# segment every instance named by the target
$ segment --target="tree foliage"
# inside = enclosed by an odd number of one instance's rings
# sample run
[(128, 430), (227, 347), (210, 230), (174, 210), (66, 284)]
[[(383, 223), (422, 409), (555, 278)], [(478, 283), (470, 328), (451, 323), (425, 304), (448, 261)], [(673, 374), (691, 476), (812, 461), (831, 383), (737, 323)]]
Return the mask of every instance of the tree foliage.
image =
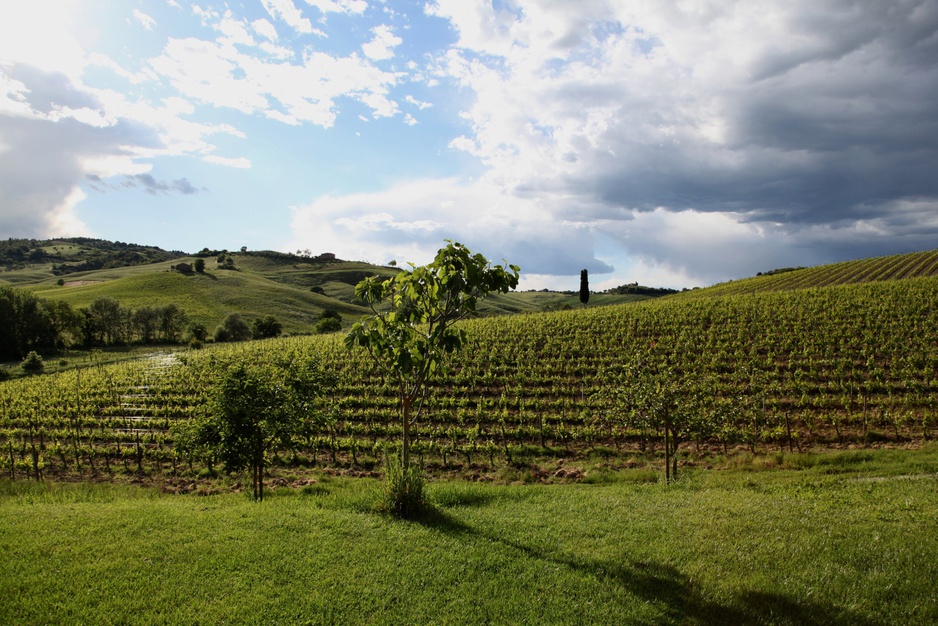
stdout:
[[(456, 322), (475, 312), (478, 302), (491, 293), (504, 293), (518, 286), (519, 267), (512, 265), (494, 265), (481, 254), (474, 254), (461, 244), (448, 241), (448, 245), (439, 250), (432, 263), (424, 266), (413, 266), (384, 281), (376, 276), (364, 279), (355, 288), (356, 297), (369, 304), (373, 313), (353, 325), (345, 340), (348, 349), (358, 346), (365, 349), (384, 374), (395, 385), (401, 401), (400, 414), (403, 428), (401, 464), (406, 476), (410, 463), (410, 428), (422, 413), (429, 378), (445, 368), (447, 356), (460, 350), (465, 340), (465, 332), (455, 326)], [(385, 303), (390, 308), (378, 309)]]
[(53, 350), (67, 345), (80, 335), (80, 319), (77, 313), (66, 303), (59, 301), (44, 301), (27, 291), (6, 286), (0, 286), (0, 359), (12, 359), (21, 358), (31, 351)]
[(204, 414), (178, 431), (183, 451), (210, 460), (217, 459), (223, 462), (228, 473), (250, 470), (252, 476), (253, 498), (263, 500), (264, 475), (269, 453), (273, 450), (292, 447), (293, 438), (323, 419), (319, 406), (319, 399), (333, 382), (324, 372), (316, 359), (286, 353), (272, 365), (259, 365), (237, 360), (225, 368), (212, 392)]
[(231, 313), (223, 320), (222, 324), (215, 328), (213, 337), (216, 342), (233, 341), (244, 341), (252, 338), (252, 333), (251, 329), (247, 323), (238, 313)]
[(581, 270), (580, 281), (579, 298), (582, 304), (587, 304), (589, 300), (590, 295), (588, 279), (588, 270), (584, 269)]
[(252, 324), (252, 334), (254, 339), (260, 339), (278, 337), (282, 332), (282, 324), (277, 318), (272, 315), (268, 315), (264, 317), (255, 319)]

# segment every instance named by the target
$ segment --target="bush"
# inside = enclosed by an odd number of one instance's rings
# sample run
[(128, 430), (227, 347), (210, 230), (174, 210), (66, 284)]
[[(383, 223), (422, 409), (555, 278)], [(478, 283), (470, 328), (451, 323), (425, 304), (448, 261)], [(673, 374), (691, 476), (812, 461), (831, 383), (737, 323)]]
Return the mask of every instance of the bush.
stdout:
[(191, 322), (187, 329), (187, 333), (191, 341), (205, 342), (208, 335), (206, 327), (202, 324), (194, 322)]
[(269, 315), (263, 318), (254, 319), (252, 326), (252, 334), (255, 339), (271, 338), (279, 336), (282, 332), (282, 324), (273, 315)]
[(318, 321), (315, 327), (317, 333), (323, 334), (335, 332), (341, 330), (341, 320), (331, 317), (325, 317)]
[(12, 372), (6, 367), (0, 365), (0, 381), (9, 380), (12, 376)]
[(229, 340), (229, 336), (227, 331), (224, 326), (220, 325), (215, 328), (213, 335), (213, 339), (215, 343), (225, 342)]
[(24, 373), (31, 374), (41, 374), (44, 368), (44, 363), (42, 357), (34, 351), (31, 351), (23, 361), (21, 367)]

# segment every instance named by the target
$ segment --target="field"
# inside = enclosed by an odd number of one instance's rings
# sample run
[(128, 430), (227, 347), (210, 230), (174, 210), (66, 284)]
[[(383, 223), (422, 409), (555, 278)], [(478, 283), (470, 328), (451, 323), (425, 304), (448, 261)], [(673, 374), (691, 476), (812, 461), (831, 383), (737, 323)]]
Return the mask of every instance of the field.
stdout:
[[(908, 257), (905, 264), (881, 258), (861, 283), (841, 266), (839, 284), (815, 272), (823, 287), (780, 288), (798, 270), (753, 278), (742, 292), (700, 290), (631, 304), (485, 318), (467, 322), (468, 345), (431, 389), (412, 450), (429, 475), (432, 510), (416, 521), (394, 520), (373, 512), (383, 457), (398, 445), (397, 400), (362, 351), (346, 351), (339, 336), (305, 336), (150, 353), (110, 365), (93, 353), (83, 365), (55, 373), (0, 382), (0, 493), (0, 623), (349, 623), (930, 624), (938, 620), (938, 453), (933, 442), (938, 409), (938, 277), (908, 275), (931, 268), (929, 259)], [(321, 420), (272, 457), (272, 495), (260, 505), (249, 502), (239, 478), (175, 448), (173, 426), (199, 413), (224, 365), (243, 359), (267, 367), (289, 356), (314, 356), (335, 379), (320, 407)], [(661, 398), (681, 436), (679, 481), (663, 482)], [(158, 280), (192, 280), (167, 273)]]
[[(638, 452), (654, 460), (662, 438), (662, 425), (646, 406), (650, 398), (665, 394), (674, 399), (686, 459), (702, 458), (711, 453), (745, 449), (753, 453), (829, 446), (903, 444), (932, 438), (938, 416), (938, 278), (920, 278), (789, 292), (687, 299), (662, 299), (629, 305), (492, 318), (468, 322), (469, 345), (448, 373), (437, 381), (428, 397), (426, 418), (417, 425), (415, 451), (426, 465), (481, 474), (502, 462), (526, 468), (533, 481), (542, 475), (541, 459), (598, 455), (622, 459)], [(338, 467), (372, 470), (400, 436), (396, 401), (362, 351), (346, 352), (339, 337), (315, 336), (226, 345), (6, 382), (0, 385), (0, 469), (10, 475), (164, 474), (192, 464), (174, 451), (171, 425), (202, 407), (221, 364), (242, 358), (262, 364), (291, 353), (315, 355), (338, 380), (322, 407), (323, 422), (278, 457), (282, 464), (307, 467), (326, 462)]]
[(338, 479), (322, 474), (301, 489), (278, 489), (262, 504), (251, 503), (243, 494), (168, 496), (149, 489), (111, 485), (0, 483), (0, 549), (5, 559), (0, 583), (0, 622), (9, 624), (72, 623), (121, 624), (539, 623), (544, 624), (931, 624), (938, 620), (938, 453), (932, 445), (924, 450), (772, 455), (785, 470), (744, 461), (722, 471), (693, 470), (677, 484), (637, 481), (622, 471), (597, 484), (501, 486), (442, 481), (430, 485), (434, 511), (415, 521), (396, 520), (371, 512), (377, 481)]

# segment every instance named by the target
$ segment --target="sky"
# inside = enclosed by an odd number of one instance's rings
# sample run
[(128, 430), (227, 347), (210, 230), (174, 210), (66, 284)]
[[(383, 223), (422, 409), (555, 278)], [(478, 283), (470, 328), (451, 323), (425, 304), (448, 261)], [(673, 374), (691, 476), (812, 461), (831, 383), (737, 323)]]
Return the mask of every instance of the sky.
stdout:
[(449, 238), (489, 257), (521, 266), (521, 289), (578, 289), (580, 269), (588, 269), (593, 291), (628, 283), (677, 288), (703, 286), (780, 268), (938, 248), (938, 3), (933, 0), (684, 0), (676, 1), (576, 0), (29, 0), (0, 6), (0, 238), (87, 236), (192, 252), (205, 248), (329, 252), (348, 260), (426, 264)]

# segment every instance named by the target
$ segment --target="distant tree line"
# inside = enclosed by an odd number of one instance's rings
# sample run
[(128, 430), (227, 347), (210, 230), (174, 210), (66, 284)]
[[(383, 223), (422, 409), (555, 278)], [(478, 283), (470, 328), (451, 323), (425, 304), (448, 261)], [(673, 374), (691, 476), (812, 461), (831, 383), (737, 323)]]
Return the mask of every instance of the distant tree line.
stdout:
[(177, 343), (181, 341), (189, 323), (188, 315), (176, 304), (141, 307), (135, 310), (122, 307), (116, 300), (104, 297), (94, 300), (89, 307), (75, 310), (66, 302), (41, 300), (30, 292), (3, 285), (0, 289), (0, 359), (10, 360), (20, 358), (33, 351), (48, 352), (76, 346), (93, 347), (131, 344)]
[(0, 358), (7, 360), (21, 358), (30, 352), (38, 350), (42, 351), (64, 347), (73, 341), (74, 334), (80, 327), (81, 318), (67, 303), (55, 301), (49, 302), (41, 300), (30, 292), (7, 286), (0, 286)]
[(606, 293), (616, 295), (627, 295), (631, 294), (638, 295), (654, 296), (655, 297), (678, 293), (678, 289), (648, 287), (639, 285), (637, 283), (633, 283), (611, 288), (606, 290)]
[[(48, 353), (72, 347), (98, 347), (134, 344), (172, 344), (187, 341), (196, 348), (208, 339), (209, 334), (204, 325), (190, 321), (188, 315), (176, 304), (142, 307), (135, 309), (122, 307), (115, 299), (105, 297), (97, 298), (86, 308), (75, 309), (65, 302), (41, 300), (29, 291), (0, 285), (0, 360), (21, 359), (31, 352)], [(249, 324), (239, 313), (231, 313), (216, 328), (211, 338), (217, 342), (272, 338), (282, 334), (283, 325), (273, 314), (257, 318)], [(341, 316), (333, 310), (323, 310), (315, 326), (316, 333), (329, 333), (341, 330)]]
[[(30, 264), (43, 263), (52, 263), (52, 272), (56, 275), (64, 275), (76, 272), (154, 263), (173, 259), (186, 255), (178, 251), (166, 251), (154, 246), (150, 246), (80, 237), (44, 240), (28, 239), (10, 239), (0, 242), (0, 260), (6, 269), (11, 270), (20, 269)], [(80, 250), (73, 253), (59, 251), (59, 245), (64, 249), (79, 246)]]

